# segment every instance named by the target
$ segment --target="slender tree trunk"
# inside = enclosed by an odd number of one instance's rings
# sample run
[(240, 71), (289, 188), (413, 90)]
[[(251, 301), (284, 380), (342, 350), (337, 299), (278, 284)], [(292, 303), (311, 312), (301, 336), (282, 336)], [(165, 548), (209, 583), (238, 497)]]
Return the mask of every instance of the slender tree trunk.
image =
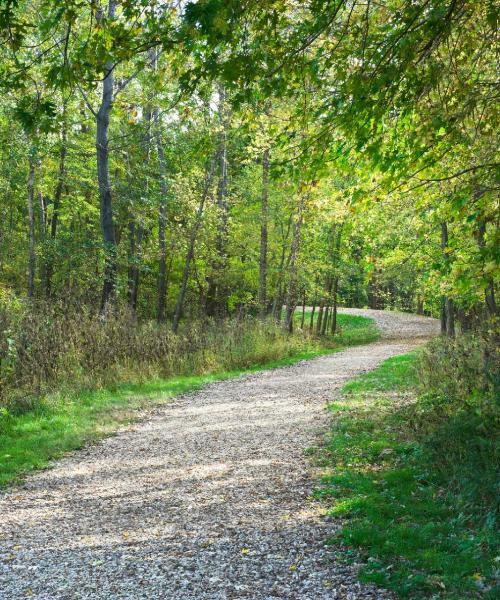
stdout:
[(126, 160), (129, 200), (130, 204), (128, 212), (128, 221), (127, 225), (129, 246), (128, 247), (127, 292), (127, 301), (132, 313), (136, 313), (139, 281), (139, 249), (141, 244), (143, 228), (136, 223), (135, 212), (133, 205), (133, 181), (128, 151), (126, 151)]
[[(444, 302), (445, 323), (446, 335), (449, 337), (455, 337), (455, 313), (453, 300), (445, 295)], [(441, 225), (441, 245), (444, 255), (446, 267), (447, 274), (449, 270), (449, 258), (446, 252), (448, 245), (448, 232), (447, 223), (444, 221)]]
[(448, 337), (455, 337), (455, 308), (453, 300), (447, 296), (445, 305), (446, 311), (446, 332)]
[(44, 197), (42, 192), (38, 192), (39, 210), (39, 236), (41, 248), (40, 272), (40, 277), (41, 289), (47, 289), (47, 256), (46, 254), (47, 250), (45, 242), (46, 242), (46, 206)]
[(330, 306), (327, 300), (327, 303), (325, 307), (323, 317), (321, 331), (321, 335), (325, 335), (326, 333), (327, 328), (329, 319), (329, 314)]
[(280, 276), (280, 279), (274, 300), (273, 305), (272, 313), (275, 320), (279, 323), (282, 317), (282, 312), (284, 300), (284, 294), (283, 287), (284, 287), (282, 278)]
[[(105, 75), (102, 86), (102, 93), (101, 104), (96, 117), (96, 135), (97, 167), (100, 202), (100, 220), (103, 239), (105, 260), (104, 271), (104, 278), (101, 303), (101, 311), (104, 311), (110, 302), (114, 302), (116, 294), (117, 272), (117, 248), (113, 215), (112, 196), (109, 175), (109, 124), (113, 101), (113, 92), (114, 88), (113, 73), (114, 64), (109, 60), (105, 65)], [(111, 21), (115, 18), (116, 6), (116, 0), (108, 0), (108, 17)]]
[(419, 294), (417, 297), (417, 314), (419, 315), (423, 315), (424, 313), (424, 301), (423, 297)]
[(337, 329), (337, 319), (338, 297), (339, 276), (340, 260), (340, 253), (342, 236), (343, 224), (341, 223), (334, 231), (336, 234), (334, 245), (333, 259), (335, 271), (333, 278), (332, 291), (332, 304), (331, 327), (331, 334), (334, 335)]
[(261, 316), (264, 317), (267, 311), (267, 256), (268, 234), (268, 199), (269, 177), (269, 149), (267, 148), (263, 151), (262, 164), (262, 185), (261, 208), (260, 241), (259, 274), (259, 303)]
[(193, 258), (197, 234), (200, 227), (205, 203), (209, 192), (216, 164), (215, 158), (207, 169), (204, 187), (200, 200), (195, 219), (191, 232), (181, 282), (181, 287), (175, 311), (172, 328), (173, 332), (177, 332), (180, 319), (182, 312), (183, 304), (187, 288), (187, 285), (191, 262)]
[(28, 297), (32, 298), (34, 294), (34, 286), (36, 262), (35, 235), (34, 195), (35, 171), (36, 164), (34, 157), (30, 155), (29, 162), (29, 168), (27, 188), (28, 196), (28, 207), (29, 229), (29, 245), (28, 268), (28, 282), (27, 289)]
[(128, 276), (127, 296), (128, 304), (133, 313), (135, 313), (137, 309), (138, 295), (140, 276), (139, 262), (140, 258), (139, 254), (144, 234), (144, 228), (136, 224), (132, 217), (128, 224), (129, 243)]
[(288, 220), (286, 234), (283, 239), (282, 250), (279, 269), (278, 270), (278, 279), (276, 287), (276, 293), (273, 302), (272, 311), (272, 315), (275, 320), (279, 322), (281, 320), (281, 316), (283, 303), (283, 284), (284, 274), (288, 269), (290, 258), (290, 252), (285, 264), (286, 249), (293, 218), (293, 213), (291, 213)]
[(284, 327), (286, 331), (291, 333), (293, 330), (293, 315), (295, 310), (297, 299), (297, 259), (300, 242), (300, 234), (303, 217), (303, 210), (305, 202), (305, 197), (303, 194), (300, 200), (297, 218), (294, 228), (294, 232), (290, 256), (289, 281), (286, 305), (286, 311)]
[(334, 335), (337, 330), (338, 294), (338, 289), (339, 277), (335, 275), (333, 286), (333, 291), (332, 295), (333, 301), (332, 311), (331, 334)]
[(153, 114), (156, 132), (156, 144), (159, 163), (160, 177), (160, 196), (159, 211), (158, 215), (159, 219), (158, 241), (159, 259), (158, 301), (157, 308), (157, 318), (158, 322), (164, 322), (165, 318), (166, 308), (167, 278), (167, 270), (166, 266), (167, 260), (166, 235), (167, 217), (167, 196), (168, 192), (167, 179), (167, 168), (165, 155), (162, 138), (161, 126), (158, 107), (154, 107)]
[(316, 307), (316, 300), (314, 300), (313, 303), (311, 315), (310, 319), (309, 330), (312, 333), (314, 325), (314, 319)]
[[(66, 102), (63, 102), (62, 122), (58, 172), (57, 182), (54, 194), (52, 209), (52, 214), (50, 222), (50, 237), (53, 243), (56, 238), (60, 212), (60, 207), (65, 178), (65, 164), (67, 152), (67, 127)], [(48, 298), (52, 292), (52, 280), (55, 264), (54, 248), (51, 246), (46, 265), (46, 279), (45, 292)]]
[[(498, 309), (495, 297), (495, 287), (493, 279), (491, 276), (487, 276), (486, 281), (487, 284), (484, 292), (485, 302), (490, 319), (494, 317), (498, 314)], [(485, 250), (485, 245), (486, 223), (481, 220), (478, 224), (478, 233), (477, 235), (478, 245), (481, 252)]]
[(332, 290), (333, 283), (330, 277), (327, 284), (326, 295), (327, 300), (326, 302), (326, 306), (324, 311), (321, 329), (321, 335), (325, 335), (327, 330), (328, 324), (329, 315), (330, 307), (330, 301)]
[(227, 194), (228, 183), (227, 166), (227, 143), (228, 119), (226, 105), (226, 93), (222, 85), (219, 90), (219, 120), (221, 127), (221, 134), (218, 153), (219, 171), (219, 177), (217, 189), (218, 233), (216, 240), (216, 255), (212, 265), (212, 273), (208, 279), (206, 310), (207, 315), (222, 317), (227, 313), (227, 292), (225, 282), (225, 274), (227, 266), (228, 213)]
[(440, 318), (440, 329), (441, 335), (446, 335), (446, 322), (447, 324), (446, 315), (446, 309), (445, 298), (444, 295), (441, 299)]
[[(166, 315), (167, 275), (167, 245), (166, 240), (167, 218), (168, 187), (167, 180), (167, 164), (163, 142), (161, 118), (159, 108), (157, 105), (152, 108), (152, 117), (159, 167), (160, 198), (159, 202), (158, 219), (158, 254), (159, 266), (158, 287), (157, 310), (157, 320), (160, 324), (165, 321)], [(156, 48), (152, 48), (149, 53), (150, 57), (152, 70), (156, 72), (158, 65), (158, 52)]]
[[(136, 221), (133, 210), (130, 216), (129, 227), (131, 258), (129, 265), (128, 290), (128, 296), (129, 306), (134, 314), (137, 310), (138, 296), (141, 272), (141, 266), (142, 244), (146, 231), (140, 219)], [(148, 169), (150, 165), (151, 159), (152, 121), (152, 113), (150, 105), (143, 106), (143, 111), (145, 126), (145, 132), (143, 138), (143, 146), (145, 158), (146, 173), (144, 184), (144, 194), (147, 199), (149, 197), (150, 189), (149, 174)], [(132, 182), (131, 171), (129, 167), (128, 171), (130, 179), (129, 183), (129, 187), (132, 191)], [(128, 151), (127, 153), (127, 164), (128, 162)]]
[(129, 243), (128, 254), (128, 266), (127, 289), (127, 298), (129, 306), (133, 307), (134, 287), (134, 263), (136, 259), (136, 228), (135, 221), (131, 215), (128, 224), (128, 239)]
[(301, 324), (301, 330), (305, 329), (304, 328), (305, 320), (306, 298), (306, 293), (304, 288), (303, 295), (302, 311)]
[(316, 334), (319, 335), (321, 331), (322, 327), (323, 318), (325, 301), (324, 298), (321, 298), (318, 311), (318, 319), (316, 325)]

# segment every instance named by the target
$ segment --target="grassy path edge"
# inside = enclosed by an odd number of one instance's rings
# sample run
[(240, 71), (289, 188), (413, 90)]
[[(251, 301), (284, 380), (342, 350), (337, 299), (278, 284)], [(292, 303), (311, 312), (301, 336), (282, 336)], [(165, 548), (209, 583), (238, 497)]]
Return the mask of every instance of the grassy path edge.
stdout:
[(436, 429), (432, 436), (419, 434), (412, 419), (432, 416), (431, 409), (418, 396), (417, 350), (386, 359), (375, 369), (347, 383), (339, 396), (329, 406), (332, 416), (331, 428), (324, 445), (315, 457), (324, 471), (315, 494), (327, 504), (328, 513), (340, 521), (339, 531), (329, 542), (340, 547), (345, 560), (363, 561), (359, 580), (392, 590), (401, 598), (462, 600), (466, 598), (494, 599), (500, 591), (496, 578), (498, 573), (498, 538), (487, 518), (481, 523), (479, 508), (462, 495), (471, 473), (464, 472), (462, 482), (447, 458), (438, 454), (433, 446), (438, 439), (441, 446), (452, 449), (461, 443), (455, 435), (459, 430)]
[(197, 390), (207, 384), (228, 379), (263, 370), (284, 367), (305, 360), (341, 351), (351, 346), (366, 344), (377, 340), (380, 335), (372, 318), (344, 316), (344, 329), (338, 337), (335, 347), (330, 347), (332, 340), (325, 339), (325, 345), (283, 357), (277, 360), (254, 364), (246, 368), (196, 375), (184, 375), (134, 384), (122, 384), (98, 390), (62, 390), (43, 398), (34, 409), (18, 415), (12, 415), (0, 409), (0, 488), (20, 482), (24, 476), (35, 470), (50, 467), (50, 463), (69, 452), (77, 450), (106, 436), (113, 435), (125, 426), (144, 418), (144, 412), (166, 403), (176, 396)]

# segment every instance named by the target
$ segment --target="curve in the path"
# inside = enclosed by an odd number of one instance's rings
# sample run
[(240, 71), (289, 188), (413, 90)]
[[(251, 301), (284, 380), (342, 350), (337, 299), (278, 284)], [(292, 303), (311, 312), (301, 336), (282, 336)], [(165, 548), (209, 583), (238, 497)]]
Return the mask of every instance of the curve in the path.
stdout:
[(0, 497), (0, 599), (13, 600), (24, 597), (40, 600), (205, 600), (246, 599), (261, 600), (390, 599), (390, 593), (357, 583), (354, 568), (335, 561), (335, 551), (322, 544), (336, 525), (323, 518), (321, 507), (308, 499), (313, 483), (304, 449), (317, 444), (329, 421), (324, 407), (343, 383), (394, 355), (402, 353), (436, 332), (434, 320), (392, 313), (368, 314), (374, 317), (385, 332), (382, 341), (289, 366), (208, 385), (200, 391), (179, 398), (153, 415), (151, 419), (55, 463), (53, 468), (28, 477), (24, 484)]

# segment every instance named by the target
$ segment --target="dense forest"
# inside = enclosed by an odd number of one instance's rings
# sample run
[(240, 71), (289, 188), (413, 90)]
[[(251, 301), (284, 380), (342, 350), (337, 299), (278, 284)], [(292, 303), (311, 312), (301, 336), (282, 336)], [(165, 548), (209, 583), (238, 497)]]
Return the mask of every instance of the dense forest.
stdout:
[(278, 316), (285, 303), (287, 326), (297, 304), (317, 305), (326, 312), (336, 303), (444, 314), (450, 335), (457, 319), (466, 328), (485, 314), (495, 315), (495, 250), (498, 246), (497, 159), (498, 110), (496, 5), (492, 2), (440, 1), (383, 3), (334, 1), (284, 2), (90, 2), (2, 2), (1, 121), (2, 218), (0, 227), (2, 295), (55, 300), (73, 298), (102, 312), (110, 305), (125, 305), (140, 318), (172, 321), (175, 332), (181, 318), (223, 317), (240, 311)]
[[(365, 317), (342, 313), (340, 307), (392, 310), (439, 319), (441, 333), (417, 356), (395, 360), (351, 387), (351, 401), (337, 428), (350, 439), (345, 447), (333, 436), (327, 460), (350, 467), (326, 494), (355, 495), (362, 526), (342, 541), (371, 549), (372, 579), (410, 598), (466, 597), (492, 597), (499, 567), (494, 533), (498, 494), (497, 466), (500, 383), (498, 286), (500, 282), (498, 4), (489, 0), (0, 0), (0, 485), (105, 431), (95, 419), (131, 395), (119, 389), (124, 384), (173, 395), (207, 381), (206, 377), (310, 356), (375, 340), (380, 333)], [(368, 480), (353, 479), (351, 470), (369, 455), (373, 446), (356, 453), (370, 435), (381, 437), (374, 461), (390, 461), (416, 475), (413, 487), (401, 480), (388, 501), (385, 479), (375, 490), (370, 466)], [(386, 537), (410, 512), (422, 520), (411, 525), (422, 535), (418, 552)], [(404, 397), (387, 419), (376, 393), (395, 388)], [(355, 423), (352, 404), (367, 402), (370, 392), (376, 399)], [(386, 522), (381, 516), (397, 495), (403, 499)], [(418, 388), (414, 407), (409, 409), (404, 390)], [(408, 563), (389, 572), (402, 555)], [(432, 545), (438, 559), (425, 554)]]

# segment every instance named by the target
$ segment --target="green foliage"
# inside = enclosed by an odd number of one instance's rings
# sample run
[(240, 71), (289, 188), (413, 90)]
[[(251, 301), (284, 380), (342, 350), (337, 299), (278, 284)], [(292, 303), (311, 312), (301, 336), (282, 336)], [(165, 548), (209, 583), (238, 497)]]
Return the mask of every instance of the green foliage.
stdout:
[[(499, 548), (495, 517), (497, 510), (500, 450), (497, 437), (498, 421), (492, 420), (492, 415), (463, 410), (463, 404), (449, 396), (450, 409), (444, 414), (438, 401), (435, 405), (428, 399), (442, 384), (441, 362), (431, 360), (439, 354), (435, 344), (423, 354), (415, 353), (387, 360), (376, 370), (346, 385), (344, 401), (333, 404), (334, 418), (331, 436), (323, 458), (328, 470), (318, 494), (330, 503), (332, 514), (343, 516), (344, 525), (337, 537), (330, 541), (359, 549), (366, 563), (361, 572), (361, 578), (392, 589), (404, 598), (495, 598), (498, 591), (496, 559)], [(426, 382), (427, 394), (414, 401), (420, 374), (430, 367), (433, 375)]]
[(421, 356), (419, 363), (419, 377), (421, 388), (425, 390), (430, 403), (436, 407), (440, 406), (444, 412), (449, 414), (455, 412), (457, 408), (466, 409), (472, 408), (480, 414), (481, 409), (486, 410), (496, 403), (495, 393), (498, 388), (498, 378), (500, 374), (500, 359), (495, 338), (492, 339), (468, 333), (453, 339), (447, 339), (439, 338), (431, 342)]

